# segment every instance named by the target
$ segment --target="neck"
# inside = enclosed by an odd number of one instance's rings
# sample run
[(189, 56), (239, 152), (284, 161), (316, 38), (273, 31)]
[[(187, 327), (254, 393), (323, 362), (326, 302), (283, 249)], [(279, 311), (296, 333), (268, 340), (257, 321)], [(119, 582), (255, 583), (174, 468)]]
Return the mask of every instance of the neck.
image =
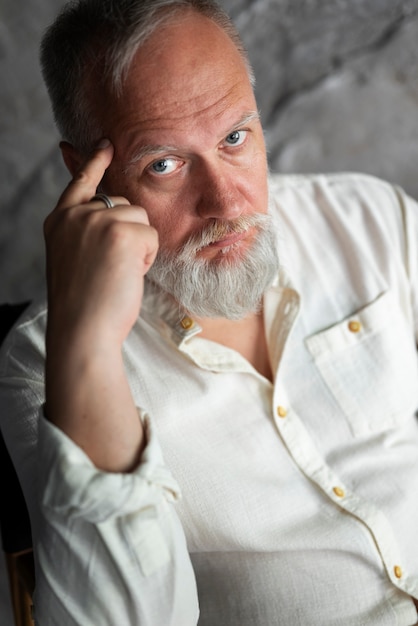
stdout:
[(218, 318), (205, 318), (197, 320), (202, 329), (201, 337), (214, 341), (235, 350), (248, 360), (258, 372), (272, 382), (272, 372), (269, 357), (265, 334), (264, 321), (262, 313), (252, 314), (241, 320), (230, 320)]
[[(263, 312), (250, 314), (241, 320), (230, 320), (223, 318), (200, 318), (191, 314), (192, 318), (197, 322), (202, 329), (200, 336), (235, 350), (248, 360), (259, 373), (269, 380), (273, 379), (265, 333)], [(145, 291), (148, 298), (154, 298), (158, 300), (158, 305), (154, 303), (157, 309), (165, 301), (170, 311), (174, 310), (178, 315), (180, 309), (186, 314), (183, 308), (176, 302), (174, 298), (147, 278), (145, 282)]]

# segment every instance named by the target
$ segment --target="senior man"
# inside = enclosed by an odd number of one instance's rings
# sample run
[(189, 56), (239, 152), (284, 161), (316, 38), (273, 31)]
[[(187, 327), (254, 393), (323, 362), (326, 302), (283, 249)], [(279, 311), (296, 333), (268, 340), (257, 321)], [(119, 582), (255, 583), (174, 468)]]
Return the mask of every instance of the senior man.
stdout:
[(263, 135), (253, 93), (251, 68), (232, 23), (212, 0), (81, 0), (68, 6), (45, 35), (42, 51), (43, 70), (62, 138), (61, 151), (73, 178), (46, 222), (48, 309), (42, 300), (31, 305), (3, 347), (1, 366), (2, 428), (22, 482), (31, 515), (36, 561), (35, 613), (38, 625), (227, 626), (315, 625), (320, 626), (409, 626), (418, 622), (414, 599), (418, 597), (418, 426), (415, 414), (418, 404), (417, 205), (399, 189), (364, 175), (268, 176)]

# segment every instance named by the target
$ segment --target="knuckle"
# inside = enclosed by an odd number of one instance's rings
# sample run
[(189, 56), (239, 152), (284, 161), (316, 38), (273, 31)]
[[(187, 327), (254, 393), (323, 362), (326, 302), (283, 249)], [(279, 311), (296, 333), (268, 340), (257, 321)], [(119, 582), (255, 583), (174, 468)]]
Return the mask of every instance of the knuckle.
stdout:
[(120, 221), (114, 220), (110, 220), (105, 223), (103, 230), (104, 230), (104, 234), (112, 245), (119, 245), (122, 243), (126, 242), (129, 236), (129, 230), (128, 225)]
[(62, 207), (54, 209), (45, 219), (43, 225), (44, 235), (49, 236), (58, 230), (63, 229), (74, 224), (83, 218), (83, 212), (81, 211), (79, 206), (72, 206), (68, 207)]
[(121, 205), (125, 205), (130, 206), (131, 203), (130, 203), (128, 199), (122, 196), (119, 196), (114, 199), (115, 203), (116, 204)]
[(150, 225), (151, 226), (148, 226), (150, 233), (150, 234), (158, 243), (159, 239), (159, 234), (156, 228)]
[(153, 227), (149, 227), (152, 229), (152, 233), (154, 238), (154, 240), (157, 246), (159, 243), (159, 234), (157, 230)]
[(150, 224), (148, 214), (146, 210), (142, 207), (135, 207), (135, 212), (136, 218), (140, 224), (142, 224), (150, 228)]
[(87, 172), (83, 169), (82, 169), (75, 173), (72, 183), (73, 182), (79, 184), (84, 185), (88, 184), (90, 182), (90, 178)]
[(43, 224), (44, 234), (48, 236), (55, 232), (57, 228), (65, 219), (70, 209), (64, 208), (66, 209), (60, 208), (58, 211), (56, 207), (45, 219)]

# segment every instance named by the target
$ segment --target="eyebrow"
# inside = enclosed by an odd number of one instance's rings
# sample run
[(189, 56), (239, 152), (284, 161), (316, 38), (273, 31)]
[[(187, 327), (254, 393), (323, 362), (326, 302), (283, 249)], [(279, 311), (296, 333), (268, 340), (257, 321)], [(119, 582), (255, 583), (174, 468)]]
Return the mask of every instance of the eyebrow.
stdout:
[[(145, 145), (138, 148), (123, 168), (123, 173), (126, 174), (132, 166), (145, 157), (170, 152), (174, 152), (178, 150), (178, 146), (166, 144), (152, 144), (150, 145)], [(260, 120), (260, 115), (258, 111), (251, 111), (246, 113), (229, 129), (228, 134), (251, 122)]]

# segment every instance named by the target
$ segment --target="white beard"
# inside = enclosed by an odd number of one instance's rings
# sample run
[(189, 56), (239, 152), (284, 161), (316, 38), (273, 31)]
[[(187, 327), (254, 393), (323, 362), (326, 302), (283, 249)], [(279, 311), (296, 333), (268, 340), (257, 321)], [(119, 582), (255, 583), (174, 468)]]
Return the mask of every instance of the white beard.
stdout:
[[(257, 215), (243, 216), (233, 221), (211, 220), (202, 232), (192, 236), (177, 253), (170, 253), (160, 250), (154, 263), (148, 272), (147, 278), (173, 297), (191, 316), (237, 320), (259, 311), (264, 292), (271, 284), (277, 273), (279, 264), (276, 246), (276, 233), (271, 216), (259, 214)], [(250, 248), (241, 254), (242, 259), (237, 259), (237, 253), (232, 259), (228, 259), (228, 252), (234, 249), (234, 244), (221, 249), (222, 256), (209, 260), (195, 257), (198, 251), (209, 244), (220, 240), (232, 233), (241, 233), (254, 226), (258, 230)]]

